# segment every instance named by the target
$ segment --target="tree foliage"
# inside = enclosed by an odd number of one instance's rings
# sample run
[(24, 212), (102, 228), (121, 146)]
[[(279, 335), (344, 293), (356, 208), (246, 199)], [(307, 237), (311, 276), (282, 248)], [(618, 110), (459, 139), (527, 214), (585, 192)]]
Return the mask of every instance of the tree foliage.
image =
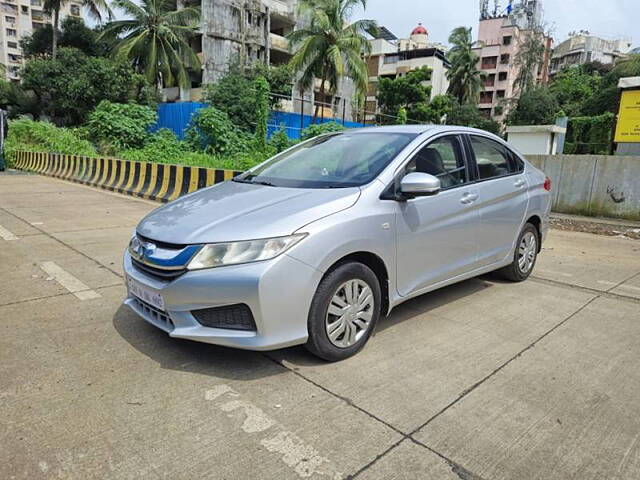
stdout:
[(512, 125), (545, 125), (554, 124), (557, 115), (560, 110), (560, 107), (555, 96), (545, 87), (537, 87), (526, 91), (521, 95), (517, 103), (516, 107), (511, 110), (507, 116), (506, 123)]
[[(44, 0), (43, 7), (45, 12), (53, 16), (52, 28), (50, 30), (52, 42), (51, 45), (51, 52), (54, 59), (57, 55), (60, 12), (63, 6), (67, 4), (69, 0)], [(99, 23), (102, 22), (105, 15), (110, 19), (113, 17), (113, 13), (107, 1), (108, 0), (81, 0), (82, 6), (88, 11), (91, 18)]]
[[(301, 14), (309, 19), (308, 26), (293, 31), (288, 36), (292, 48), (295, 52), (290, 62), (294, 71), (299, 73), (299, 85), (303, 91), (312, 90), (316, 78), (321, 79), (319, 101), (326, 102), (326, 92), (334, 94), (342, 77), (353, 79), (358, 95), (365, 95), (368, 81), (368, 71), (362, 55), (368, 55), (372, 49), (365, 34), (378, 30), (374, 20), (359, 20), (351, 24), (348, 23), (354, 9), (358, 7), (366, 8), (366, 0), (301, 0), (300, 5)], [(318, 114), (318, 104), (314, 117)]]
[[(86, 26), (83, 20), (79, 18), (69, 16), (61, 22), (61, 28), (59, 34), (59, 47), (68, 47), (75, 48), (90, 56), (106, 56), (108, 46), (103, 42), (97, 42), (98, 32)], [(45, 24), (43, 27), (36, 29), (29, 35), (20, 39), (20, 46), (25, 57), (38, 57), (51, 55), (52, 51), (52, 28), (51, 24)]]
[(267, 130), (269, 114), (269, 85), (267, 81), (264, 77), (260, 76), (254, 81), (256, 102), (256, 109), (255, 116), (256, 120), (255, 139), (257, 148), (264, 151), (267, 145)]
[(43, 113), (57, 124), (71, 126), (79, 125), (86, 121), (88, 114), (103, 100), (119, 103), (134, 101), (143, 104), (154, 104), (154, 99), (143, 76), (134, 73), (130, 66), (104, 58), (89, 57), (76, 49), (61, 48), (57, 58), (39, 58), (30, 60), (25, 66), (22, 77), (22, 88), (36, 99)]
[(451, 108), (448, 114), (446, 122), (447, 125), (457, 125), (481, 129), (496, 134), (500, 135), (500, 125), (496, 122), (483, 116), (476, 105), (468, 104), (460, 104), (456, 99), (452, 98), (451, 101)]
[(255, 80), (259, 77), (265, 78), (268, 84), (268, 92), (275, 95), (269, 96), (269, 108), (275, 108), (281, 99), (277, 95), (291, 96), (292, 74), (289, 66), (266, 66), (259, 63), (247, 68), (242, 68), (236, 61), (231, 67), (228, 73), (216, 83), (206, 87), (204, 95), (204, 101), (225, 112), (235, 125), (246, 131), (254, 131), (256, 122), (255, 115), (258, 107), (255, 92)]
[(447, 77), (450, 82), (448, 93), (457, 99), (460, 104), (477, 104), (480, 93), (483, 89), (482, 80), (484, 75), (482, 71), (478, 70), (477, 65), (479, 58), (473, 51), (474, 43), (472, 39), (471, 28), (459, 27), (453, 30), (449, 38), (449, 42), (452, 46), (449, 52), (449, 59), (451, 66), (447, 73)]
[(302, 141), (311, 139), (322, 134), (342, 131), (346, 129), (344, 126), (336, 122), (327, 122), (323, 123), (315, 124), (310, 125), (301, 132), (301, 139)]
[[(411, 71), (405, 75), (394, 78), (380, 78), (378, 89), (378, 100), (382, 114), (397, 118), (401, 109), (404, 109), (408, 119), (412, 120), (425, 121), (424, 114), (424, 107), (429, 101), (431, 91), (431, 87), (424, 84), (431, 80), (431, 68), (425, 67)], [(395, 119), (388, 119), (388, 122), (383, 118), (384, 123), (395, 123)]]
[(104, 153), (113, 154), (123, 149), (138, 148), (143, 146), (149, 135), (148, 130), (157, 120), (156, 110), (144, 105), (114, 103), (103, 99), (89, 116), (87, 127), (91, 138), (101, 146), (100, 150)]
[(514, 59), (514, 64), (517, 70), (517, 75), (514, 84), (515, 90), (521, 95), (536, 85), (538, 71), (543, 62), (545, 50), (546, 50), (544, 33), (537, 31), (530, 31), (525, 36), (524, 41), (520, 47)]
[(148, 82), (153, 85), (169, 87), (177, 85), (185, 88), (190, 86), (188, 69), (198, 70), (201, 62), (188, 41), (196, 34), (200, 19), (200, 7), (190, 6), (175, 10), (175, 4), (170, 0), (142, 0), (139, 5), (131, 0), (114, 0), (113, 5), (123, 11), (128, 18), (109, 22), (101, 33), (100, 38), (118, 38), (113, 54), (120, 60), (127, 60), (137, 72), (144, 74)]

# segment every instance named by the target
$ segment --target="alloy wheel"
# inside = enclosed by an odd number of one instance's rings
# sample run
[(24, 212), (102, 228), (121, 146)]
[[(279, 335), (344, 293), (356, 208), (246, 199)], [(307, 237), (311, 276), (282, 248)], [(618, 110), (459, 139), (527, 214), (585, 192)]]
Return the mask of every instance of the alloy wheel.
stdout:
[(521, 272), (524, 274), (528, 273), (532, 268), (535, 261), (537, 250), (537, 240), (535, 235), (532, 231), (527, 231), (521, 241), (518, 251), (518, 266)]

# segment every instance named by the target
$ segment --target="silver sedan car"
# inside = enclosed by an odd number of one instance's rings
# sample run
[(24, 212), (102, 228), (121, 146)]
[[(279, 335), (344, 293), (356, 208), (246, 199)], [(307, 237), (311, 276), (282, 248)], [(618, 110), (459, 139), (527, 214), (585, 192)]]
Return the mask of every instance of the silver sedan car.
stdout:
[(268, 350), (301, 344), (323, 359), (334, 361), (349, 357), (362, 349), (372, 334), (381, 315), (385, 315), (402, 302), (453, 283), (496, 270), (511, 281), (524, 281), (531, 273), (548, 228), (550, 205), (550, 180), (501, 139), (484, 131), (452, 126), (399, 126), (361, 129), (323, 135), (300, 144), (268, 160), (232, 180), (189, 194), (150, 213), (139, 223), (123, 259), (129, 293), (125, 303), (147, 321), (176, 338), (254, 350)]

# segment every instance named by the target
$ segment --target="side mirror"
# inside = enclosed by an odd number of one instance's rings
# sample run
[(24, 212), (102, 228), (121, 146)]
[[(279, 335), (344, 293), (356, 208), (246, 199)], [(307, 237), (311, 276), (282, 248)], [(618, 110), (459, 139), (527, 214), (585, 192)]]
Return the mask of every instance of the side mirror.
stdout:
[(407, 174), (403, 177), (400, 183), (400, 193), (407, 198), (411, 198), (419, 196), (429, 196), (436, 195), (441, 189), (441, 181), (436, 177), (426, 173), (416, 172)]

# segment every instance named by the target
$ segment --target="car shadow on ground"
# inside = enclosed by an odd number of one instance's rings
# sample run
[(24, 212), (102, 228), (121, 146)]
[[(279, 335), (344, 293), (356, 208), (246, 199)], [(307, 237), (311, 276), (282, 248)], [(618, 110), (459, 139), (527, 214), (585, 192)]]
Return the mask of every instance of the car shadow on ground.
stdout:
[[(270, 352), (256, 352), (225, 347), (169, 337), (165, 332), (149, 324), (122, 304), (113, 317), (114, 328), (122, 338), (138, 351), (159, 364), (161, 368), (182, 371), (235, 380), (249, 380), (281, 374), (287, 371), (279, 365), (284, 361), (294, 366), (319, 366), (327, 363), (310, 353), (302, 346), (291, 347)], [(446, 304), (458, 301), (491, 287), (498, 280), (494, 276), (489, 275), (472, 279), (431, 292), (409, 300), (394, 309), (388, 317), (381, 318), (376, 329), (376, 335), (391, 328), (401, 328), (402, 323), (424, 315)], [(423, 320), (428, 323), (428, 316)]]
[(114, 314), (112, 322), (117, 333), (136, 350), (159, 364), (161, 368), (170, 370), (183, 371), (220, 378), (243, 381), (272, 376), (287, 372), (282, 367), (265, 357), (262, 353), (219, 346), (187, 340), (172, 338), (166, 333), (148, 323), (123, 304)]
[[(495, 282), (493, 276), (488, 275), (465, 281), (427, 293), (409, 300), (394, 308), (390, 315), (379, 319), (374, 335), (396, 328), (402, 328), (402, 324), (418, 317), (425, 316), (421, 321), (425, 322), (425, 328), (428, 328), (429, 312), (446, 304), (462, 300), (467, 297), (492, 287)], [(279, 362), (285, 361), (294, 368), (298, 367), (319, 366), (327, 363), (309, 353), (304, 347), (298, 346), (266, 353), (269, 357)], [(366, 354), (366, 345), (364, 349), (359, 355)]]

